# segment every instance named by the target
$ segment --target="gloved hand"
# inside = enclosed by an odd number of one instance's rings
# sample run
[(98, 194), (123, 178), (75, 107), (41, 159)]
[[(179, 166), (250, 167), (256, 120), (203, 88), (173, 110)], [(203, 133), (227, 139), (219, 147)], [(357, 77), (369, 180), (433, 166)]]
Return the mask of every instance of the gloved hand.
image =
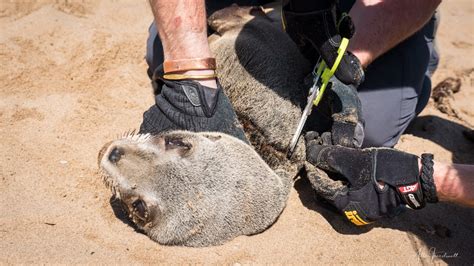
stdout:
[[(283, 22), (286, 31), (300, 49), (302, 53), (311, 63), (316, 64), (320, 55), (330, 68), (332, 67), (337, 56), (337, 51), (340, 45), (342, 37), (350, 39), (356, 30), (349, 16), (345, 16), (336, 8), (336, 1), (332, 0), (316, 0), (318, 7), (310, 12), (301, 12), (292, 6), (292, 0), (283, 9)], [(356, 56), (349, 52), (346, 52), (334, 75), (343, 83), (347, 85), (351, 84), (357, 87), (364, 79), (364, 72), (360, 62)]]
[(239, 122), (232, 106), (219, 83), (217, 89), (209, 88), (191, 80), (184, 80), (176, 81), (159, 78), (154, 81), (155, 95), (155, 100), (156, 104), (152, 106), (143, 115), (143, 121), (140, 127), (140, 133), (150, 133), (154, 134), (171, 130), (186, 130), (198, 132), (203, 131), (213, 131), (222, 132), (238, 138), (248, 143), (243, 130)]
[(317, 194), (322, 197), (344, 214), (351, 222), (357, 225), (365, 225), (384, 217), (394, 215), (397, 208), (402, 205), (407, 205), (413, 209), (419, 209), (424, 207), (426, 202), (437, 202), (436, 189), (433, 179), (433, 166), (432, 155), (422, 154), (422, 170), (421, 175), (418, 163), (418, 157), (413, 155), (389, 148), (378, 148), (356, 149), (339, 146), (324, 145), (331, 142), (329, 134), (324, 134), (320, 138), (316, 132), (309, 132), (306, 136), (306, 153), (308, 162), (332, 175), (337, 174), (342, 178), (343, 182), (322, 176), (309, 176), (310, 181)]
[(364, 139), (364, 121), (362, 115), (362, 106), (356, 90), (353, 85), (345, 85), (335, 77), (332, 77), (329, 82), (325, 97), (325, 104), (330, 113), (332, 123), (331, 127), (332, 145), (340, 145), (348, 147), (359, 148), (361, 147)]

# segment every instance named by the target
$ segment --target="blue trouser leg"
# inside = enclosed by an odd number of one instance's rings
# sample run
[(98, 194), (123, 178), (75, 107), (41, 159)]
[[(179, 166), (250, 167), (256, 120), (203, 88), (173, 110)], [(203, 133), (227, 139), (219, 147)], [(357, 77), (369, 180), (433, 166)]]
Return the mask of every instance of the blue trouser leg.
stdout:
[(431, 89), (430, 72), (427, 66), (431, 65), (434, 72), (438, 59), (433, 42), (435, 19), (432, 19), (425, 27), (374, 61), (368, 68), (366, 72), (366, 78), (359, 88), (359, 94), (362, 104), (362, 110), (365, 121), (365, 138), (363, 143), (364, 147), (382, 146), (393, 147), (409, 124), (426, 105), (428, 101)]
[(147, 73), (151, 80), (154, 70), (164, 61), (163, 48), (161, 41), (159, 39), (156, 26), (154, 22), (149, 26), (149, 34), (147, 40), (146, 54), (145, 58), (148, 65)]
[(425, 81), (423, 85), (423, 90), (421, 94), (415, 111), (417, 115), (422, 111), (427, 104), (429, 100), (431, 93), (431, 89), (432, 85), (431, 81), (431, 77), (437, 69), (439, 62), (439, 55), (437, 47), (435, 38), (437, 30), (440, 20), (440, 16), (438, 11), (436, 11), (431, 20), (425, 28), (425, 37), (428, 46), (430, 50), (430, 59), (428, 64), (428, 68), (425, 74), (426, 76)]

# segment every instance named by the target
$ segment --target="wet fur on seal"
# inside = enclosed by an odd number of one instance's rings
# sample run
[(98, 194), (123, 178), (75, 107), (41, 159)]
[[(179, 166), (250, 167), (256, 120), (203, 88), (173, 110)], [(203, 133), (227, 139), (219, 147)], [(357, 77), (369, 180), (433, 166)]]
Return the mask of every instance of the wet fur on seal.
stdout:
[(99, 154), (99, 167), (105, 183), (120, 202), (134, 223), (152, 239), (163, 245), (180, 245), (197, 247), (221, 244), (240, 235), (252, 235), (263, 231), (275, 221), (285, 206), (291, 186), (290, 178), (283, 176), (279, 176), (262, 160), (256, 152), (243, 142), (233, 137), (219, 133), (194, 133), (183, 131), (175, 131), (156, 136), (131, 134), (105, 145)]

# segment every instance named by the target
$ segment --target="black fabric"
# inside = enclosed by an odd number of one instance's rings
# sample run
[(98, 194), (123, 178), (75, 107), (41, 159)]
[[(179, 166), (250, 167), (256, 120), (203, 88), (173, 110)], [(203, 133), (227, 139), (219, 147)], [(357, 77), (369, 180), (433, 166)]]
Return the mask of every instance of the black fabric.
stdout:
[(338, 0), (338, 5), (341, 12), (349, 13), (350, 10), (355, 3), (355, 0), (340, 0), (339, 2)]
[(433, 154), (424, 153), (421, 157), (422, 164), (421, 179), (421, 183), (424, 195), (426, 196), (426, 201), (430, 203), (435, 203), (439, 201), (436, 190), (436, 185), (433, 178), (433, 174), (434, 170), (433, 167), (434, 163), (433, 160), (434, 158)]
[(418, 157), (414, 155), (402, 152), (394, 149), (388, 148), (379, 148), (371, 150), (377, 153), (377, 165), (376, 172), (378, 181), (382, 181), (392, 186), (397, 187), (403, 185), (413, 184), (418, 181), (419, 173), (418, 161)]
[(290, 0), (287, 5), (287, 9), (294, 12), (308, 12), (316, 10), (327, 9), (332, 8), (330, 7), (334, 4), (334, 0), (319, 0), (315, 1), (301, 0)]
[(243, 130), (227, 97), (219, 84), (217, 90), (203, 86), (197, 82), (185, 80), (181, 81), (174, 81), (159, 79), (155, 97), (156, 104), (144, 113), (140, 133), (149, 133), (156, 134), (165, 131), (183, 129), (197, 132), (208, 131), (213, 131), (222, 132), (238, 138), (248, 143)]
[[(341, 37), (336, 28), (337, 22), (337, 12), (334, 4), (327, 8), (324, 6), (320, 9), (308, 12), (298, 12), (292, 11), (290, 6), (286, 5), (283, 9), (283, 13), (286, 31), (300, 49), (303, 54), (311, 63), (316, 64), (320, 55), (330, 68), (332, 67), (337, 57), (337, 51), (340, 45)], [(336, 77), (345, 84), (351, 84), (357, 86), (364, 80), (364, 72), (358, 59), (350, 53), (346, 52), (339, 65), (335, 73)], [(347, 30), (347, 24), (344, 28)]]
[[(418, 165), (418, 160), (416, 156), (393, 149), (385, 148), (354, 149), (340, 146), (326, 145), (327, 141), (312, 132), (306, 139), (306, 152), (308, 162), (325, 171), (331, 176), (335, 174), (344, 178), (346, 190), (342, 190), (335, 180), (328, 180), (311, 183), (316, 192), (348, 217), (354, 224), (353, 211), (365, 222), (371, 222), (387, 216), (393, 216), (401, 205), (408, 205), (415, 209), (424, 207), (424, 200), (421, 189), (417, 189), (420, 184)], [(378, 181), (385, 186), (380, 188)]]
[(338, 23), (338, 27), (337, 29), (339, 33), (342, 37), (350, 39), (355, 33), (355, 26), (351, 18), (351, 17), (346, 14), (342, 15), (341, 13), (341, 17), (342, 16)]

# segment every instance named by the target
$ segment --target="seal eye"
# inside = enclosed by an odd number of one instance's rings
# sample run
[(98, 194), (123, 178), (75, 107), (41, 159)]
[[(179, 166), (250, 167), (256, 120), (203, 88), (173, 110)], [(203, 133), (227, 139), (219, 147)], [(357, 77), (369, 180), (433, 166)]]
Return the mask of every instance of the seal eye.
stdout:
[(109, 161), (111, 161), (113, 163), (117, 163), (121, 158), (121, 157), (124, 153), (123, 149), (116, 147), (110, 152), (110, 153), (108, 157)]
[(146, 205), (142, 200), (138, 199), (132, 203), (133, 211), (134, 214), (139, 218), (144, 221), (145, 221), (148, 215)]
[(165, 141), (165, 146), (166, 150), (173, 149), (182, 149), (187, 150), (191, 149), (191, 144), (183, 142), (181, 139), (175, 138), (166, 138)]

